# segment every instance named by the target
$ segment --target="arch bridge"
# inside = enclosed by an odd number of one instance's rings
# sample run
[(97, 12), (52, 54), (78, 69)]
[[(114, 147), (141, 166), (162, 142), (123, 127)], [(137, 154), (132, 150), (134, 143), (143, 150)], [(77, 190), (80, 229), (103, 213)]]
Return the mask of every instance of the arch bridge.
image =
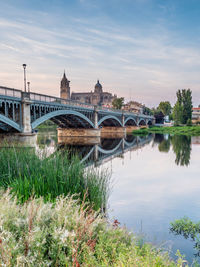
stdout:
[(59, 98), (52, 96), (39, 94), (31, 92), (27, 93), (19, 90), (0, 86), (0, 131), (7, 132), (17, 132), (26, 134), (31, 133), (41, 124), (48, 120), (51, 120), (61, 128), (78, 130), (82, 129), (98, 130), (102, 128), (114, 128), (112, 129), (146, 126), (154, 124), (154, 117), (141, 114), (125, 112), (118, 110), (110, 109), (65, 99)]

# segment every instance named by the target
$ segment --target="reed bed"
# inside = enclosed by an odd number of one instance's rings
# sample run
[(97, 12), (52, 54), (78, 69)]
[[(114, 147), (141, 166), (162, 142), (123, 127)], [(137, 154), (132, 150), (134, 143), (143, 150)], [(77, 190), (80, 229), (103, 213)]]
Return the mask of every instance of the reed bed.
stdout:
[(45, 201), (54, 201), (56, 197), (62, 195), (67, 196), (68, 194), (75, 195), (83, 201), (85, 195), (88, 202), (92, 205), (93, 209), (97, 210), (105, 207), (108, 195), (108, 188), (109, 178), (107, 174), (102, 172), (98, 172), (93, 169), (89, 169), (85, 171), (84, 166), (76, 155), (69, 157), (68, 153), (62, 153), (58, 151), (49, 157), (45, 157), (45, 155), (38, 157), (33, 148), (15, 147), (10, 148), (6, 147), (0, 149), (0, 187), (5, 189), (10, 188), (11, 192), (15, 194), (20, 202), (23, 203), (28, 200), (31, 196), (38, 197), (43, 197)]

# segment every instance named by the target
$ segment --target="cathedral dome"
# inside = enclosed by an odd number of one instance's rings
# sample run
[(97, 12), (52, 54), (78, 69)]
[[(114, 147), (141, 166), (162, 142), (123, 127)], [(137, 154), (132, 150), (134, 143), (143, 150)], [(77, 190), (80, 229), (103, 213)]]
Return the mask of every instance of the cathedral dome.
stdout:
[(94, 92), (97, 93), (102, 93), (103, 92), (102, 87), (102, 86), (99, 82), (99, 81), (98, 79), (96, 86), (95, 84), (95, 88)]

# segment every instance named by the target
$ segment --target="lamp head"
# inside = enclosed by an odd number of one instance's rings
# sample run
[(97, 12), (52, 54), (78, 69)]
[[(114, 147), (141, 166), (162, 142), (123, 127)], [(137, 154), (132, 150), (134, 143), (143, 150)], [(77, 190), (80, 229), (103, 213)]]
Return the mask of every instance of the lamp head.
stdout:
[(22, 65), (24, 69), (26, 68), (26, 64), (24, 64)]

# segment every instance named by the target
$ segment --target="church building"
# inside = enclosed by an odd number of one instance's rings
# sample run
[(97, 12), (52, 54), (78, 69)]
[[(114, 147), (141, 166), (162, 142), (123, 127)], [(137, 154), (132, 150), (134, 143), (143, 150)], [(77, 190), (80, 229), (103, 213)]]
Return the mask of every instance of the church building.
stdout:
[(108, 92), (103, 92), (103, 90), (102, 86), (98, 80), (94, 88), (94, 91), (81, 93), (73, 93), (75, 92), (70, 93), (70, 88), (69, 84), (70, 82), (66, 77), (65, 73), (64, 71), (63, 77), (61, 81), (60, 88), (60, 97), (64, 99), (69, 99), (80, 102), (89, 104), (105, 106), (106, 107), (112, 107), (112, 101), (118, 96), (112, 94)]

